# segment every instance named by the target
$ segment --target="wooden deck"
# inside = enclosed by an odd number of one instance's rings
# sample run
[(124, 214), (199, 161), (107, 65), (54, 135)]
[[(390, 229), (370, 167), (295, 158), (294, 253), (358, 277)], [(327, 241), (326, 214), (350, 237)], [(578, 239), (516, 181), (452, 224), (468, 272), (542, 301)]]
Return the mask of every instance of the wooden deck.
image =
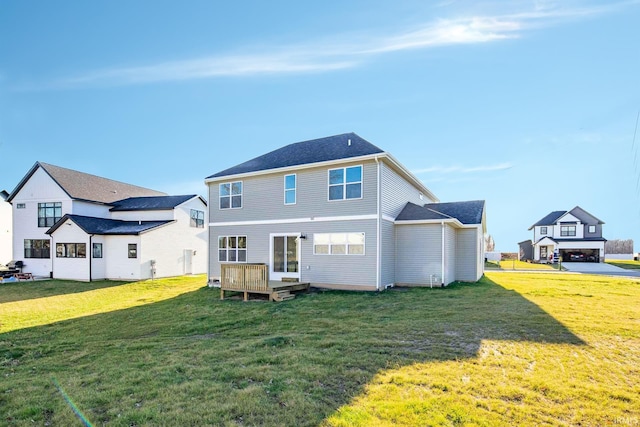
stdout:
[(268, 295), (270, 301), (282, 301), (295, 298), (292, 292), (307, 290), (311, 284), (289, 280), (277, 281), (270, 281), (268, 277), (268, 266), (265, 264), (221, 264), (220, 298), (223, 299), (226, 291), (237, 292), (243, 293), (244, 301), (248, 301), (249, 294), (264, 294)]

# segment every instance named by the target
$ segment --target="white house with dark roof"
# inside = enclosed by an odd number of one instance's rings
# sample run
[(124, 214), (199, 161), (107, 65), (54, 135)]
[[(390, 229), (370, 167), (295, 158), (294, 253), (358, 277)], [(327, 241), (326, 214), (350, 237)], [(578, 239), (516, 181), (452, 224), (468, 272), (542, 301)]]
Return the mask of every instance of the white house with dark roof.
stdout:
[(529, 230), (533, 230), (533, 240), (519, 243), (521, 254), (530, 253), (534, 262), (552, 262), (555, 253), (564, 262), (604, 262), (605, 256), (605, 244), (606, 240), (603, 236), (602, 230), (603, 222), (577, 205), (571, 211), (553, 211), (531, 226)]
[(475, 282), (484, 274), (485, 201), (441, 203), (431, 191), (391, 155), (353, 133), (349, 133), (291, 144), (205, 178), (209, 191), (209, 279), (211, 284), (220, 279), (222, 264), (254, 263), (268, 265), (269, 280), (286, 279), (309, 283), (318, 287), (361, 290), (380, 290), (393, 285), (438, 286), (457, 281)]
[(24, 263), (23, 271), (39, 276), (88, 281), (100, 279), (136, 280), (206, 272), (207, 235), (205, 229), (206, 202), (198, 195), (169, 196), (164, 193), (44, 163), (37, 162), (16, 187), (7, 199), (12, 205), (14, 230), (13, 237), (14, 258)]

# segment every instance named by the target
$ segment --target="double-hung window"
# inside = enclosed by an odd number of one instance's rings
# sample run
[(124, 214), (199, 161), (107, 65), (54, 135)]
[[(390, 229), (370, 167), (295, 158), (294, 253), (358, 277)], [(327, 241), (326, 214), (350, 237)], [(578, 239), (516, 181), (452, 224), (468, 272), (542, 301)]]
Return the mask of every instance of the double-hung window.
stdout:
[(296, 204), (296, 200), (297, 178), (296, 174), (291, 174), (284, 177), (284, 204), (289, 205)]
[(196, 210), (191, 208), (190, 213), (190, 225), (191, 227), (200, 228), (204, 228), (204, 211)]
[(48, 203), (38, 203), (38, 227), (49, 227), (53, 226), (56, 222), (60, 220), (62, 216), (62, 209), (61, 202), (52, 202)]
[(547, 228), (546, 226), (542, 226), (541, 228), (540, 226), (540, 234), (542, 235), (546, 235), (548, 231), (547, 232)]
[(329, 200), (337, 200), (358, 199), (362, 198), (362, 166), (353, 166), (344, 168), (331, 169), (328, 171), (329, 179)]
[(242, 203), (243, 185), (242, 181), (233, 182), (225, 183), (219, 185), (219, 209), (235, 209), (242, 208)]
[(218, 240), (219, 244), (218, 243), (219, 262), (247, 262), (247, 236), (219, 236)]
[(561, 236), (565, 237), (572, 236), (576, 236), (576, 226), (574, 225), (564, 225), (560, 227), (561, 231)]

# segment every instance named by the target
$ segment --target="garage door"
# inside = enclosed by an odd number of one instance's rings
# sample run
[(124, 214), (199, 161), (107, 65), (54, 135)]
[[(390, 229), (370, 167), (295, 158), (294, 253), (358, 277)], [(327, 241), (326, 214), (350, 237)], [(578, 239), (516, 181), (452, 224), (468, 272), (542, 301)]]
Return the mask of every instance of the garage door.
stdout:
[(560, 255), (562, 259), (562, 262), (599, 262), (599, 249), (560, 249)]

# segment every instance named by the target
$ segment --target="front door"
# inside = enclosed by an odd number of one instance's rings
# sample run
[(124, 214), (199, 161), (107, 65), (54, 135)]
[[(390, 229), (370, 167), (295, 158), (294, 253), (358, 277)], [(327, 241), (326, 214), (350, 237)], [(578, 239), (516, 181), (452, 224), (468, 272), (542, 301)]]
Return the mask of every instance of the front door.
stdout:
[(295, 234), (272, 234), (270, 244), (271, 248), (270, 255), (270, 279), (278, 281), (284, 277), (300, 279), (300, 274), (299, 270), (300, 260), (299, 233)]

